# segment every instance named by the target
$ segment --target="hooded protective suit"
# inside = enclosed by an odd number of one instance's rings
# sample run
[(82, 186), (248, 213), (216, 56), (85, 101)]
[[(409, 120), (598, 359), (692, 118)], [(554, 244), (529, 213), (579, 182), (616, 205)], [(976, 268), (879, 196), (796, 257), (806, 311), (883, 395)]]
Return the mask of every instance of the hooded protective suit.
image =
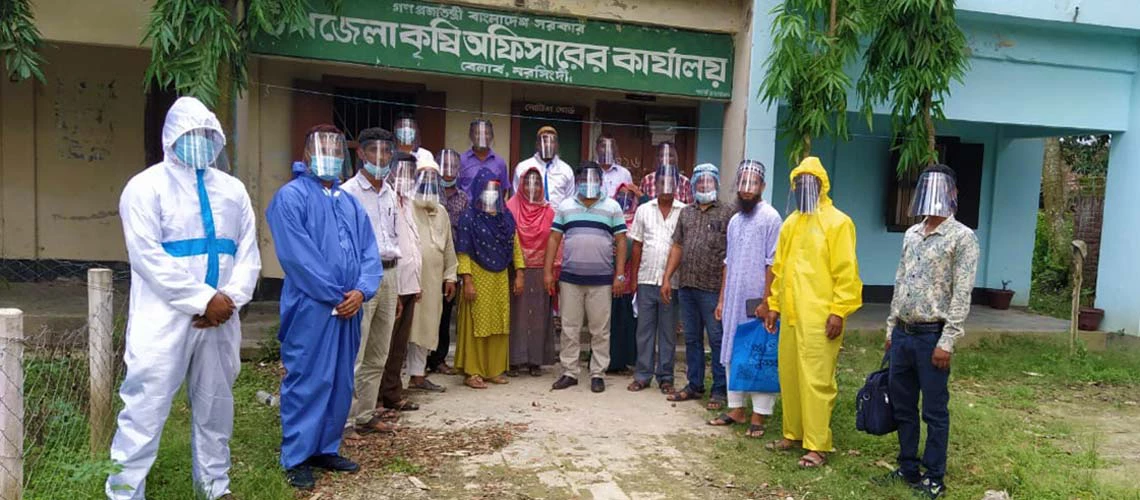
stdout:
[(353, 371), (361, 337), (361, 312), (349, 319), (331, 315), (337, 305), (344, 301), (346, 292), (359, 290), (367, 303), (376, 293), (383, 275), (376, 239), (366, 213), (355, 198), (336, 185), (326, 189), (312, 173), (307, 172), (280, 188), (267, 209), (267, 220), (273, 236), (277, 257), (286, 275), (280, 299), (281, 324), (279, 333), (282, 361), (287, 372), (281, 386), (282, 451), (280, 461), (285, 469), (295, 468), (314, 455), (337, 454), (352, 401), (354, 377)]
[(830, 183), (827, 174), (817, 157), (807, 157), (791, 173), (792, 185), (796, 176), (804, 173), (814, 175), (821, 180), (820, 198), (815, 213), (807, 214), (796, 211), (787, 218), (780, 232), (773, 270), (774, 278), (769, 299), (769, 309), (781, 315), (781, 334), (779, 344), (779, 373), (783, 403), (783, 421), (784, 437), (790, 440), (803, 440), (804, 449), (822, 452), (833, 451), (830, 420), (837, 392), (835, 373), (842, 336), (830, 341), (825, 332), (827, 318), (833, 314), (844, 320), (862, 306), (862, 287), (856, 256), (856, 231), (852, 220), (834, 206), (829, 196)]
[(256, 238), (255, 217), (247, 191), (239, 180), (214, 168), (196, 170), (174, 159), (174, 141), (192, 129), (209, 128), (225, 139), (217, 117), (196, 99), (184, 97), (177, 100), (167, 114), (162, 136), (165, 159), (133, 177), (124, 188), (119, 207), (132, 273), (125, 353), (127, 372), (119, 392), (125, 406), (118, 416), (118, 428), (112, 444), (111, 458), (123, 468), (107, 480), (106, 491), (109, 498), (144, 499), (146, 476), (156, 457), (162, 430), (176, 392), (186, 378), (192, 411), (192, 474), (195, 486), (211, 500), (228, 492), (233, 411), (232, 387), (239, 372), (240, 323), (237, 313), (217, 328), (199, 329), (192, 326), (193, 317), (203, 313), (216, 292), (229, 296), (238, 309), (250, 301), (261, 267)]

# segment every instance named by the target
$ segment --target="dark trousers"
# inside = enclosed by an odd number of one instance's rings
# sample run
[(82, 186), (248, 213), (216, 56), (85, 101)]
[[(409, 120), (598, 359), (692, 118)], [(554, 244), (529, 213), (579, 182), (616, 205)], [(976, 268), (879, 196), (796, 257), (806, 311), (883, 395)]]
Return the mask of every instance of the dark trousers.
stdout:
[(719, 293), (706, 291), (694, 288), (681, 288), (676, 295), (680, 304), (682, 328), (685, 340), (687, 389), (694, 394), (703, 395), (705, 384), (705, 364), (704, 335), (707, 330), (708, 343), (712, 352), (711, 368), (712, 380), (711, 397), (722, 399), (726, 398), (726, 384), (725, 369), (720, 360), (723, 331), (722, 322), (715, 319), (715, 311), (719, 298)]
[[(933, 352), (940, 337), (939, 333), (908, 334), (897, 327), (892, 333), (890, 356), (890, 395), (894, 416), (897, 423), (900, 448), (898, 462), (901, 470), (909, 478), (916, 478), (920, 476), (919, 463), (926, 469), (926, 477), (941, 481), (945, 474), (949, 433), (948, 388), (949, 371), (943, 371), (935, 367), (931, 361)], [(924, 453), (920, 463), (918, 452), (921, 431), (918, 406), (921, 392), (922, 419), (927, 425), (927, 436)]]
[[(429, 355), (427, 362), (427, 367), (429, 371), (433, 371), (438, 367), (446, 362), (446, 358), (449, 351), (452, 312), (455, 304), (455, 299), (449, 300), (445, 297), (441, 315), (439, 330), (438, 344), (436, 350)], [(457, 292), (460, 290), (457, 284)]]
[(416, 300), (416, 295), (402, 295), (397, 298), (402, 305), (402, 313), (394, 324), (389, 351), (382, 378), (380, 392), (380, 403), (387, 408), (396, 407), (403, 399), (401, 374), (406, 357)]

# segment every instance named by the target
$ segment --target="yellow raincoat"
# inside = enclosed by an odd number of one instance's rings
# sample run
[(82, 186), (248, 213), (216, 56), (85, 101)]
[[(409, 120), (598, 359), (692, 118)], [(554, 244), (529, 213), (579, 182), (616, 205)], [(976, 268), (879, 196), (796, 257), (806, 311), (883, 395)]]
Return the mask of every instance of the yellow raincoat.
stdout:
[(815, 175), (821, 182), (819, 206), (814, 214), (792, 213), (784, 223), (779, 235), (773, 270), (774, 278), (769, 299), (769, 309), (781, 314), (778, 368), (781, 386), (784, 438), (795, 441), (803, 440), (804, 449), (821, 452), (834, 451), (830, 421), (837, 393), (836, 364), (843, 336), (828, 340), (825, 330), (828, 317), (833, 314), (845, 319), (862, 306), (862, 287), (856, 256), (856, 230), (851, 218), (835, 207), (829, 196), (830, 182), (818, 157), (807, 157), (791, 173), (792, 185), (796, 176), (805, 173)]

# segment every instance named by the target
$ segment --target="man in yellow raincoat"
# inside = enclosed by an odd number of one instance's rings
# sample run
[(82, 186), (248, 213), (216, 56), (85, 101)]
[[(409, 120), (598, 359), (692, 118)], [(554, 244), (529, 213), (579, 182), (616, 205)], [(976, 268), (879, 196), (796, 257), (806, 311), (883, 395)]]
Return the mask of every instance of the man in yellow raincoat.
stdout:
[(783, 406), (783, 439), (770, 444), (771, 449), (788, 450), (800, 445), (808, 452), (799, 461), (800, 467), (811, 468), (822, 466), (826, 461), (825, 453), (834, 451), (830, 421), (837, 393), (836, 368), (845, 319), (862, 306), (862, 287), (856, 256), (856, 229), (850, 217), (836, 208), (828, 194), (830, 186), (827, 174), (818, 158), (808, 156), (791, 173), (792, 193), (789, 203), (795, 203), (795, 210), (786, 220), (780, 232), (773, 267), (773, 281), (765, 320), (770, 330), (782, 316), (778, 360)]

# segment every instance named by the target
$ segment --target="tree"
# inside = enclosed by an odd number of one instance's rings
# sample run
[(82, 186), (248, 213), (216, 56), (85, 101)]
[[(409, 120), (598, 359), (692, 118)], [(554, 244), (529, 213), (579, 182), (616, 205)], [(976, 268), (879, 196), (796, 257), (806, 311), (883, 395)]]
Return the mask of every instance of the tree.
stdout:
[(1048, 240), (1050, 252), (1055, 256), (1068, 256), (1071, 237), (1069, 229), (1068, 180), (1069, 169), (1063, 158), (1060, 139), (1054, 137), (1045, 139), (1042, 179), (1042, 193), (1044, 212), (1049, 230)]
[(793, 165), (812, 152), (812, 138), (830, 133), (845, 140), (848, 136), (846, 121), (847, 94), (852, 82), (843, 68), (857, 57), (862, 20), (859, 0), (787, 0), (774, 9), (775, 19), (772, 29), (774, 34), (774, 49), (766, 61), (767, 72), (761, 87), (761, 95), (768, 107), (783, 100), (790, 109), (779, 126), (790, 141), (789, 160)]
[(1085, 136), (1060, 137), (1060, 147), (1061, 155), (1066, 165), (1075, 173), (1088, 176), (1101, 176), (1106, 175), (1108, 166), (1108, 158), (1111, 141), (1111, 135), (1087, 135)]
[(944, 120), (943, 103), (952, 81), (961, 81), (968, 67), (966, 40), (955, 19), (955, 0), (881, 0), (867, 4), (875, 32), (865, 53), (866, 65), (857, 86), (869, 125), (872, 119), (874, 104), (889, 101), (891, 105), (892, 126), (900, 159), (898, 167), (899, 174), (939, 161), (935, 145), (935, 120)]
[(0, 53), (3, 57), (8, 78), (14, 81), (24, 80), (33, 77), (42, 82), (45, 80), (40, 66), (44, 63), (42, 55), (37, 52), (42, 43), (41, 35), (36, 27), (31, 13), (30, 0), (0, 0)]

